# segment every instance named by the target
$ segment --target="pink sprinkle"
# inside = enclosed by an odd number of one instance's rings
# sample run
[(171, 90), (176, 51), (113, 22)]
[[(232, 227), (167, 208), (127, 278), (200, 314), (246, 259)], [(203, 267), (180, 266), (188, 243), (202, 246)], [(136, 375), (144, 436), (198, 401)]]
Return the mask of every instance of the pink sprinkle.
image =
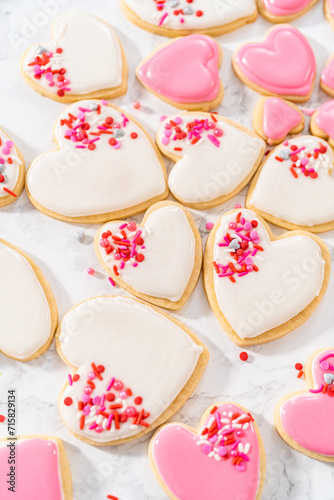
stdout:
[(326, 361), (322, 361), (320, 364), (321, 369), (325, 371), (329, 369), (329, 362), (325, 360)]
[(121, 147), (121, 143), (117, 141), (115, 145), (113, 145), (114, 150), (115, 149), (119, 149)]
[(101, 101), (102, 105), (106, 105), (107, 106), (108, 105), (108, 101), (104, 99), (101, 99)]
[(87, 272), (89, 275), (94, 275), (95, 274), (95, 270), (93, 268), (89, 268), (88, 267)]
[[(221, 273), (217, 276), (222, 277), (226, 277), (230, 276), (234, 274), (234, 272), (229, 272), (231, 273)], [(241, 274), (238, 275), (241, 276)]]
[(324, 385), (323, 384), (320, 388), (316, 389), (309, 389), (309, 392), (314, 393), (320, 393), (323, 389)]
[(209, 136), (207, 136), (210, 141), (217, 147), (221, 146), (220, 145), (220, 142), (214, 135), (210, 134), (207, 135)]
[(166, 136), (164, 136), (161, 140), (162, 144), (166, 146), (169, 144), (169, 138)]
[(239, 277), (244, 276), (248, 274), (248, 270), (247, 272), (240, 273), (239, 276)]
[(76, 145), (75, 147), (77, 148), (86, 149), (86, 146), (82, 145)]
[(115, 379), (116, 378), (112, 377), (108, 385), (107, 386), (106, 390), (109, 391), (112, 387), (115, 380)]
[(136, 261), (134, 264), (133, 262), (133, 267), (137, 267), (138, 265), (138, 264)]
[(98, 126), (97, 128), (101, 130), (107, 130), (107, 128), (102, 126)]
[(68, 374), (68, 377), (69, 385), (72, 386), (73, 382), (71, 374)]
[(167, 17), (168, 15), (167, 11), (162, 17), (159, 23), (159, 26), (161, 26)]
[(113, 418), (114, 415), (112, 414), (110, 414), (108, 418), (107, 424), (106, 425), (106, 429), (110, 430), (108, 429), (110, 429)]
[(249, 461), (249, 458), (246, 454), (239, 452), (238, 455), (239, 456), (245, 460), (245, 461)]
[(95, 422), (88, 428), (91, 430), (95, 429), (97, 426), (96, 422)]
[(214, 226), (215, 225), (211, 222), (207, 222), (206, 225), (206, 229), (208, 230), (212, 230), (212, 229)]
[(215, 414), (216, 421), (217, 423), (218, 429), (221, 429), (222, 427), (222, 425), (220, 419), (220, 415), (218, 411), (218, 409)]
[(160, 121), (162, 122), (166, 120), (167, 118), (167, 116), (163, 115), (160, 117)]
[(180, 117), (175, 117), (173, 121), (177, 124), (181, 124), (182, 122), (182, 118)]
[(289, 143), (286, 139), (283, 143), (284, 146), (288, 146), (289, 144)]
[(86, 416), (90, 414), (90, 407), (91, 406), (87, 405), (83, 408), (83, 412)]
[(90, 401), (90, 396), (88, 394), (84, 394), (81, 399), (82, 399), (82, 402), (87, 403)]
[(123, 260), (120, 264), (120, 266), (119, 266), (121, 270), (124, 269), (125, 264)]
[(101, 137), (97, 137), (93, 139), (92, 138), (89, 142), (88, 140), (88, 144), (95, 142), (101, 139), (99, 138)]
[(180, 23), (183, 24), (184, 22), (184, 18), (180, 18)]
[(241, 443), (240, 439), (239, 441), (238, 439), (233, 445), (231, 448), (231, 450), (233, 450), (237, 447), (239, 443)]
[(207, 444), (202, 447), (202, 452), (208, 455), (212, 450), (214, 448), (210, 445)]
[(120, 225), (119, 228), (120, 230), (124, 229), (127, 225), (127, 223), (124, 223)]

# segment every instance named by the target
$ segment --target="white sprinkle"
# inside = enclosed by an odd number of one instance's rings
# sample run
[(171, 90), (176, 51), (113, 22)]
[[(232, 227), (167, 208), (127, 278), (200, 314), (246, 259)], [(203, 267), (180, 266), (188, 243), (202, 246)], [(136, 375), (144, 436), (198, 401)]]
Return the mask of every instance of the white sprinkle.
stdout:
[(214, 457), (216, 461), (221, 461), (221, 457), (217, 454), (215, 454)]
[(244, 447), (244, 454), (248, 454), (250, 450), (250, 444), (248, 443), (246, 443)]
[(243, 426), (243, 430), (247, 430), (249, 426), (249, 422), (245, 423)]

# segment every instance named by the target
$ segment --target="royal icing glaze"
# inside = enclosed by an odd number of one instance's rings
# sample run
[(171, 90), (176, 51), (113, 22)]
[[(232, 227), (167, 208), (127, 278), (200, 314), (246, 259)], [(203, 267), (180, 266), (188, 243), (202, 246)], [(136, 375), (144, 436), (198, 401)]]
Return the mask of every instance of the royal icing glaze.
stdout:
[(177, 498), (181, 500), (198, 500), (218, 498), (222, 500), (238, 499), (256, 500), (260, 484), (260, 450), (252, 416), (231, 403), (222, 403), (218, 408), (214, 407), (198, 433), (176, 423), (167, 424), (156, 433), (151, 442), (151, 455), (156, 470), (161, 480), (168, 490)]
[(316, 74), (316, 63), (314, 54), (309, 43), (299, 30), (290, 25), (282, 25), (273, 28), (269, 31), (266, 40), (260, 43), (247, 43), (237, 50), (234, 57), (234, 61), (241, 73), (253, 84), (271, 93), (286, 96), (306, 96), (311, 92)]
[[(116, 297), (99, 297), (87, 301), (75, 307), (64, 318), (59, 339), (62, 353), (71, 365), (78, 367), (76, 374), (72, 376), (61, 397), (60, 409), (63, 420), (69, 429), (80, 436), (98, 442), (105, 443), (133, 436), (152, 424), (170, 405), (186, 384), (194, 371), (203, 348), (195, 343), (185, 331), (167, 318), (148, 306), (128, 298)], [(142, 423), (134, 420), (141, 415)], [(103, 369), (99, 378), (96, 373), (101, 370), (101, 365)]]
[(330, 222), (334, 219), (334, 209), (332, 201), (334, 194), (334, 179), (332, 175), (333, 163), (333, 151), (326, 142), (316, 137), (310, 136), (299, 136), (281, 144), (266, 161), (256, 182), (255, 188), (248, 201), (250, 205), (257, 209), (281, 219), (298, 225), (309, 226)]
[(334, 0), (327, 0), (329, 5), (329, 10), (330, 14), (334, 19)]
[(30, 438), (32, 439), (20, 439), (15, 444), (15, 452), (17, 464), (17, 472), (15, 476), (14, 486), (14, 490), (10, 490), (11, 485), (6, 482), (10, 480), (7, 474), (9, 473), (9, 460), (11, 456), (10, 442), (6, 441), (0, 442), (0, 481), (2, 485), (1, 492), (1, 500), (11, 500), (12, 498), (42, 500), (65, 500), (61, 476), (59, 450), (57, 442), (51, 439)]
[(266, 229), (253, 211), (243, 209), (223, 216), (216, 233), (213, 254), (214, 288), (219, 308), (237, 335), (242, 339), (253, 338), (281, 325), (303, 311), (319, 294), (323, 284), (325, 264), (319, 245), (312, 239), (304, 235), (299, 235), (275, 241), (271, 241)]
[(317, 111), (315, 117), (315, 122), (318, 127), (327, 134), (330, 139), (334, 140), (334, 100), (330, 100), (322, 104)]
[(174, 155), (180, 158), (173, 168), (169, 176), (169, 188), (176, 198), (188, 203), (198, 203), (211, 201), (221, 196), (227, 195), (236, 189), (251, 172), (255, 165), (262, 157), (264, 144), (261, 139), (241, 129), (217, 115), (189, 113), (180, 113), (164, 120), (161, 125), (158, 134), (159, 146), (164, 153)]
[(5, 354), (18, 359), (27, 359), (38, 351), (48, 340), (51, 334), (51, 315), (49, 305), (41, 284), (32, 267), (25, 257), (15, 250), (0, 241), (0, 264), (1, 268), (0, 279), (0, 315), (1, 319), (0, 340), (0, 350)]
[(132, 207), (161, 195), (166, 191), (166, 185), (163, 167), (146, 133), (120, 110), (107, 105), (107, 101), (84, 100), (73, 104), (63, 112), (55, 127), (55, 137), (61, 149), (40, 155), (32, 163), (27, 174), (27, 186), (33, 199), (43, 207), (62, 216), (74, 217), (108, 213)]
[(331, 57), (322, 71), (321, 76), (321, 83), (323, 84), (330, 89), (334, 91), (334, 57)]
[(118, 276), (138, 292), (151, 296), (163, 298), (176, 302), (181, 299), (189, 282), (194, 268), (196, 243), (193, 231), (183, 210), (176, 206), (166, 206), (155, 210), (148, 216), (144, 227), (137, 227), (134, 222), (126, 223), (109, 223), (103, 226), (99, 234), (99, 252), (107, 266)]
[(268, 139), (275, 141), (283, 138), (295, 127), (301, 123), (302, 118), (300, 113), (294, 108), (281, 99), (273, 97), (270, 97), (265, 100), (263, 112), (263, 132)]
[(297, 394), (283, 402), (280, 408), (280, 419), (284, 432), (298, 445), (309, 451), (328, 457), (334, 457), (334, 435), (332, 421), (330, 417), (333, 413), (334, 409), (334, 350), (324, 350), (314, 358), (312, 365), (312, 374), (314, 381), (314, 386), (310, 389), (308, 393)]
[(6, 134), (0, 129), (0, 198), (7, 196), (10, 194), (15, 197), (17, 196), (12, 194), (18, 182), (20, 171), (20, 165), (22, 165), (22, 162), (19, 157), (16, 149), (12, 140), (10, 140)]
[(236, 4), (232, 3), (228, 0), (213, 0), (211, 3), (206, 0), (194, 0), (190, 2), (186, 0), (170, 0), (164, 3), (158, 3), (153, 0), (124, 0), (125, 5), (131, 9), (139, 18), (145, 22), (154, 26), (177, 30), (201, 30), (224, 25), (235, 22), (242, 18), (246, 18), (255, 15), (256, 9), (254, 0), (244, 0), (240, 1)]
[(220, 88), (220, 81), (218, 69), (220, 55), (218, 45), (211, 37), (204, 35), (188, 35), (163, 45), (155, 51), (153, 55), (140, 64), (137, 70), (137, 74), (141, 82), (151, 90), (163, 97), (177, 103), (198, 103), (211, 101), (217, 98)]
[(279, 17), (289, 16), (297, 13), (302, 11), (308, 7), (313, 0), (264, 0), (264, 4), (268, 12), (273, 15)]
[(94, 91), (114, 88), (120, 86), (122, 82), (122, 52), (117, 38), (111, 27), (98, 18), (89, 13), (77, 10), (73, 10), (62, 14), (56, 18), (53, 27), (53, 37), (52, 41), (32, 46), (28, 51), (23, 60), (23, 69), (26, 75), (44, 89), (61, 97), (67, 94), (78, 94), (84, 95)]

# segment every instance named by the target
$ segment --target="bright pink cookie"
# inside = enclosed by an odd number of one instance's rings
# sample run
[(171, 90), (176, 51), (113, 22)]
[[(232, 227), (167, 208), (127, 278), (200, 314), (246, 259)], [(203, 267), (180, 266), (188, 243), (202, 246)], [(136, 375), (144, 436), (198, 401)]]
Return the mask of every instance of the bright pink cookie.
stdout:
[(311, 133), (328, 141), (331, 146), (334, 147), (334, 99), (322, 104), (312, 117), (311, 119), (310, 126)]
[(259, 0), (258, 3), (259, 9), (262, 15), (267, 19), (272, 22), (289, 22), (299, 17), (311, 9), (319, 0)]
[(308, 100), (312, 92), (316, 74), (316, 62), (312, 48), (301, 32), (292, 26), (282, 25), (272, 28), (269, 32), (264, 42), (256, 43), (252, 42), (242, 45), (235, 53), (233, 59), (233, 67), (238, 77), (247, 85), (263, 95), (273, 95), (297, 102), (304, 102)]
[(223, 87), (219, 77), (219, 69), (222, 58), (222, 52), (220, 46), (211, 37), (204, 35), (189, 35), (166, 43), (159, 47), (150, 56), (140, 63), (137, 69), (137, 76), (141, 83), (156, 96), (180, 109), (208, 111), (219, 105), (223, 97)]
[(275, 415), (276, 427), (280, 435), (287, 443), (298, 451), (319, 460), (334, 462), (334, 432), (332, 416), (334, 411), (334, 348), (316, 352), (307, 362), (305, 371), (306, 381), (309, 387), (308, 391), (301, 391), (290, 394), (282, 399), (277, 406)]
[(331, 96), (334, 97), (334, 57), (332, 56), (328, 61), (321, 74), (320, 86), (322, 89), (324, 91)]
[(187, 500), (206, 500), (210, 499), (230, 500), (239, 498), (245, 500), (258, 500), (261, 496), (265, 473), (265, 453), (260, 435), (251, 415), (241, 407), (232, 403), (218, 403), (217, 406), (211, 406), (203, 416), (199, 429), (195, 430), (180, 424), (173, 423), (163, 426), (153, 437), (150, 444), (151, 465), (162, 487), (172, 499)]

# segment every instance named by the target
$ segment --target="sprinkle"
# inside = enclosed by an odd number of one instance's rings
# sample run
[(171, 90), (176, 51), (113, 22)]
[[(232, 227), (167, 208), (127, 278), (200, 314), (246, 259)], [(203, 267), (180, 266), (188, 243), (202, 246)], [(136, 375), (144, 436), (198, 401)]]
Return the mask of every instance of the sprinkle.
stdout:
[(248, 355), (247, 352), (241, 352), (239, 355), (240, 360), (245, 361), (249, 360), (248, 359)]
[(9, 194), (16, 198), (17, 196), (16, 194), (7, 188), (5, 187), (3, 187), (3, 190)]
[(167, 17), (168, 15), (167, 11), (162, 17), (160, 20), (159, 25), (160, 26), (161, 26)]
[(300, 371), (301, 370), (303, 369), (303, 365), (300, 363), (296, 363), (295, 366), (296, 370)]
[(214, 225), (212, 222), (207, 222), (206, 225), (206, 229), (210, 231), (211, 230), (213, 229)]
[(141, 104), (140, 101), (134, 101), (132, 104), (134, 108), (134, 109), (139, 110), (141, 108)]
[(87, 271), (88, 274), (93, 276), (95, 274), (95, 270), (92, 268), (88, 268)]
[(71, 374), (68, 374), (68, 378), (69, 384), (71, 387), (73, 383), (73, 380)]

